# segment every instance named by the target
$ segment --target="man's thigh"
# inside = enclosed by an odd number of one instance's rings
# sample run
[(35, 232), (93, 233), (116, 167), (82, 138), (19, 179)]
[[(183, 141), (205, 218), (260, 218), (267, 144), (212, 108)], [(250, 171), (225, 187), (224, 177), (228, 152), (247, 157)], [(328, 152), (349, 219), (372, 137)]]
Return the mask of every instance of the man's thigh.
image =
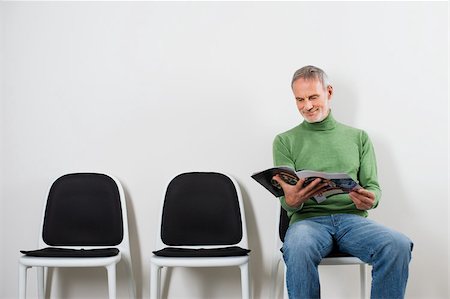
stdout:
[(373, 220), (363, 217), (355, 215), (340, 215), (339, 228), (336, 232), (335, 238), (339, 250), (350, 254), (357, 257), (366, 262), (371, 263), (373, 255), (382, 248), (386, 246), (399, 246), (408, 249), (412, 247), (411, 241), (403, 234), (381, 224)]
[(312, 218), (296, 222), (289, 227), (286, 234), (283, 246), (283, 251), (285, 254), (291, 252), (298, 254), (304, 253), (309, 254), (313, 254), (319, 257), (319, 258), (324, 257), (330, 253), (333, 247), (333, 237), (327, 224), (319, 223)]

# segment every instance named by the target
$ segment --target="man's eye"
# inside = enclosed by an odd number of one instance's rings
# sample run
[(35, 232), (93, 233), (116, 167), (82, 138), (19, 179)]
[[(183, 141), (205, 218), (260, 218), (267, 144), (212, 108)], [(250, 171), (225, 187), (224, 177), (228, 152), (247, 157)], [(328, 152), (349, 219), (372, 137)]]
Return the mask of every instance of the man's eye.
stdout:
[(297, 98), (298, 103), (299, 102), (301, 102), (305, 99), (299, 98)]
[(310, 100), (314, 100), (317, 99), (317, 96), (314, 96), (310, 97)]

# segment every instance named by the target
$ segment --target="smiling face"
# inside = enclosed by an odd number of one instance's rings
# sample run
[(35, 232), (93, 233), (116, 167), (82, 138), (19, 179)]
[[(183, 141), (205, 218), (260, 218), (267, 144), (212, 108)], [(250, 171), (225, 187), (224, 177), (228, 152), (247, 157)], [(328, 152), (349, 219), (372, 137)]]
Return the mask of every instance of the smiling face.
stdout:
[(333, 89), (331, 85), (328, 85), (325, 89), (319, 79), (308, 79), (300, 78), (293, 82), (292, 87), (298, 109), (301, 114), (307, 122), (312, 123), (323, 121), (328, 116), (330, 109), (330, 101), (333, 94)]

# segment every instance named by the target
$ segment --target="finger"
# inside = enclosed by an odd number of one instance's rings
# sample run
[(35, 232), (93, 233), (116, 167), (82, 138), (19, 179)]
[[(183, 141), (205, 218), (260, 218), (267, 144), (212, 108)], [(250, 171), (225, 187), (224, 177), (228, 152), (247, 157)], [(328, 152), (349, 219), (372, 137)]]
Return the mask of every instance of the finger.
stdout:
[(372, 208), (374, 202), (372, 201), (365, 201), (361, 203), (361, 206), (365, 209), (367, 210)]
[(276, 174), (272, 179), (276, 181), (280, 185), (284, 192), (285, 190), (286, 192), (287, 188), (293, 188), (297, 189), (296, 191), (297, 193), (297, 190), (301, 189), (301, 187), (303, 184), (305, 179), (300, 179), (297, 183), (296, 185), (292, 185), (287, 183), (282, 179), (280, 175)]
[(312, 190), (310, 191), (316, 194), (318, 193), (322, 193), (328, 190), (328, 186), (329, 187), (328, 183), (324, 182), (323, 182), (319, 184)]
[(359, 204), (361, 202), (359, 198), (355, 195), (357, 193), (353, 192), (350, 192), (349, 195), (350, 199), (356, 204)]
[(350, 197), (358, 200), (359, 202), (363, 196), (360, 194), (356, 192), (350, 192), (349, 195)]
[(274, 180), (281, 185), (282, 185), (283, 182), (284, 184), (284, 181), (280, 178), (278, 174), (272, 177), (273, 181)]
[(374, 200), (375, 196), (374, 193), (365, 189), (361, 188), (356, 190), (354, 190), (358, 193), (370, 198), (373, 198)]
[(284, 186), (288, 184), (277, 174), (278, 175), (276, 175), (271, 179), (275, 180), (284, 190)]
[(366, 210), (370, 209), (373, 205), (373, 201), (369, 200), (370, 201), (363, 200), (368, 198), (354, 195), (358, 193), (352, 192), (355, 194), (349, 194), (351, 199), (354, 203), (357, 208), (358, 209), (362, 210)]
[(360, 203), (367, 205), (371, 207), (373, 204), (375, 199), (373, 198), (368, 197), (357, 193), (353, 195), (356, 199), (357, 198)]
[[(287, 184), (293, 186), (293, 185), (286, 183), (286, 181), (282, 179), (280, 175), (278, 174), (275, 175), (271, 178), (276, 181), (281, 185), (283, 184)], [(306, 179), (301, 179), (298, 181), (300, 181), (304, 182), (305, 180)]]
[(368, 195), (374, 195), (371, 192), (367, 191), (369, 193), (363, 192), (362, 193), (355, 191), (353, 191), (348, 194), (351, 195), (360, 199), (361, 200), (367, 199), (371, 199), (372, 198)]
[(323, 192), (327, 190), (326, 189), (328, 185), (327, 183), (321, 183), (312, 190), (306, 193), (305, 193), (304, 197), (310, 198)]
[[(321, 179), (319, 178), (314, 179), (310, 184), (309, 184), (303, 188), (302, 189), (304, 190), (305, 194), (308, 193), (314, 189), (321, 181)], [(303, 179), (303, 181), (304, 183), (305, 179)], [(303, 186), (303, 182), (302, 184)]]
[(363, 202), (361, 198), (362, 197), (357, 194), (358, 193), (352, 193), (354, 194), (349, 194), (351, 199), (355, 204), (355, 205), (359, 206), (359, 205), (363, 204)]

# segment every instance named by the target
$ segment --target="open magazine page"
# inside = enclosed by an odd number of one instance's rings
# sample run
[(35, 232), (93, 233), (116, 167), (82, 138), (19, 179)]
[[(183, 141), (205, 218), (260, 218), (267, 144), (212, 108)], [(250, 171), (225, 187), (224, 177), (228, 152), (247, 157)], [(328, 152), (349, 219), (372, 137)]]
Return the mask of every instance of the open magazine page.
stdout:
[(275, 175), (279, 174), (282, 179), (289, 184), (294, 185), (298, 182), (298, 178), (294, 170), (287, 166), (282, 166), (278, 167), (270, 168), (269, 169), (255, 173), (251, 176), (259, 183), (275, 196), (280, 197), (284, 195), (284, 193), (280, 185), (276, 181), (272, 179)]
[(283, 196), (284, 194), (282, 188), (272, 177), (278, 174), (287, 184), (295, 185), (301, 177), (306, 179), (303, 185), (306, 186), (317, 178), (320, 178), (329, 185), (325, 191), (318, 195), (314, 196), (314, 199), (319, 203), (325, 201), (327, 197), (337, 194), (344, 193), (348, 193), (353, 190), (361, 188), (362, 187), (347, 174), (343, 173), (330, 173), (305, 170), (295, 172), (292, 168), (285, 166), (270, 168), (253, 174), (252, 177), (253, 178), (270, 192), (277, 197)]
[(327, 182), (328, 186), (325, 191), (321, 194), (314, 196), (314, 199), (319, 203), (323, 202), (329, 197), (336, 194), (347, 193), (351, 192), (353, 190), (361, 188), (361, 186), (356, 182), (348, 175), (344, 173), (328, 173), (305, 170), (303, 171), (296, 172), (296, 175), (300, 178), (306, 178), (304, 185), (305, 186), (312, 182), (315, 178), (321, 178), (323, 182)]

